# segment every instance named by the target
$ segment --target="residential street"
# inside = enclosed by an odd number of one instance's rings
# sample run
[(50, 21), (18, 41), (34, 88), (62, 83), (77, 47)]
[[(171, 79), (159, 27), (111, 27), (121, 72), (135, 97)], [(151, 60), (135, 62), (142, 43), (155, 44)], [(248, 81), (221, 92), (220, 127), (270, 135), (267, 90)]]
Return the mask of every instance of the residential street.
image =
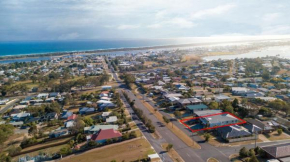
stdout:
[[(245, 147), (249, 149), (255, 147), (254, 143), (249, 145), (239, 146), (231, 146), (233, 147), (226, 146), (216, 147), (209, 144), (205, 142), (198, 136), (193, 134), (189, 131), (177, 120), (173, 120), (173, 124), (177, 126), (201, 146), (201, 149), (193, 149), (189, 147), (165, 126), (161, 124), (161, 122), (147, 109), (139, 98), (129, 90), (125, 88), (120, 87), (125, 87), (120, 84), (119, 93), (123, 89), (128, 96), (131, 100), (135, 100), (136, 107), (142, 109), (144, 113), (152, 122), (156, 128), (156, 129), (163, 138), (159, 140), (154, 139), (146, 130), (144, 126), (139, 120), (135, 120), (136, 123), (143, 132), (145, 136), (158, 153), (162, 158), (162, 154), (165, 155), (164, 161), (171, 161), (167, 154), (164, 154), (161, 147), (160, 148), (160, 143), (172, 143), (174, 148), (182, 158), (186, 161), (191, 162), (189, 161), (202, 162), (207, 161), (208, 158), (213, 157), (222, 162), (229, 162), (229, 156), (235, 153), (238, 153), (241, 148)], [(260, 146), (265, 146), (286, 143), (290, 142), (290, 140), (280, 140), (282, 141), (268, 142), (261, 142), (256, 145)], [(145, 101), (149, 103), (152, 107), (156, 108), (154, 104), (150, 99), (145, 96)], [(161, 113), (170, 119), (171, 117), (166, 113), (159, 111)], [(114, 77), (116, 81), (120, 82), (119, 81), (115, 73), (112, 72)], [(130, 107), (127, 102), (126, 107)], [(133, 110), (129, 108), (131, 113)], [(142, 127), (139, 126), (139, 124), (142, 125)]]

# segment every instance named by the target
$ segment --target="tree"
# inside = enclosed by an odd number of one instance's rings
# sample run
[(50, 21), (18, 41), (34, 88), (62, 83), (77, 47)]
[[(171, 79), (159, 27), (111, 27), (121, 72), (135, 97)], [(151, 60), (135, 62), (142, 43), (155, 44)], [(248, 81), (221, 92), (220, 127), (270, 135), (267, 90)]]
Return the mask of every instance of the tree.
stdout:
[(234, 111), (232, 106), (230, 105), (229, 105), (225, 107), (224, 110), (226, 112), (233, 113)]
[(203, 135), (205, 139), (206, 142), (208, 142), (210, 138), (210, 134), (208, 133), (204, 133), (204, 135)]
[(271, 71), (272, 76), (273, 75), (277, 74), (280, 70), (280, 67), (276, 66), (274, 66)]
[(70, 131), (73, 133), (78, 133), (82, 131), (83, 131), (83, 129), (85, 126), (85, 122), (79, 117), (77, 117), (75, 121), (75, 123), (73, 127), (70, 127)]
[(237, 108), (239, 104), (239, 101), (235, 98), (232, 103), (232, 106), (235, 108)]
[(182, 116), (181, 112), (179, 111), (175, 111), (174, 114), (179, 120)]
[(252, 155), (250, 159), (249, 158), (249, 162), (259, 162), (259, 161), (255, 155)]
[(94, 124), (94, 120), (90, 117), (88, 116), (83, 119), (83, 120), (85, 124), (85, 126), (92, 126)]
[(241, 148), (239, 152), (239, 156), (242, 158), (248, 157), (248, 150), (244, 147), (242, 148)]
[(71, 153), (72, 151), (70, 147), (68, 146), (64, 146), (66, 147), (61, 148), (59, 152), (61, 155), (67, 155)]
[(13, 159), (9, 156), (5, 154), (7, 153), (3, 152), (1, 153), (0, 154), (0, 161), (3, 162), (11, 162), (12, 160)]
[(279, 134), (280, 136), (283, 132), (283, 131), (280, 127), (280, 129), (277, 129), (278, 136)]
[(13, 136), (14, 131), (14, 127), (12, 125), (8, 124), (4, 124), (0, 125), (0, 145), (2, 145), (12, 134)]
[(29, 135), (33, 135), (37, 134), (37, 132), (38, 130), (36, 125), (34, 124), (31, 126), (30, 127), (28, 131)]
[(163, 116), (163, 120), (167, 125), (170, 121), (167, 117)]
[(241, 102), (242, 105), (245, 106), (247, 105), (248, 101), (248, 99), (247, 98), (243, 98)]
[(219, 104), (216, 102), (212, 102), (209, 104), (209, 108), (212, 109), (218, 109), (219, 108)]
[(262, 74), (262, 78), (267, 81), (268, 80), (270, 79), (270, 74), (268, 70), (264, 69)]
[(173, 144), (168, 144), (166, 148), (167, 153), (168, 152), (173, 148)]

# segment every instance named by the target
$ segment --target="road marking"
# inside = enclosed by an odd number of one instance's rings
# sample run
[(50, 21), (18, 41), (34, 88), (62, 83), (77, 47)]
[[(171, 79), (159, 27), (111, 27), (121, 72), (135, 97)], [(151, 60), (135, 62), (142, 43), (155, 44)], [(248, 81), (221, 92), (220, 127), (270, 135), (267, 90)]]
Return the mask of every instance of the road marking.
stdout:
[(187, 152), (187, 156), (190, 157), (190, 156)]

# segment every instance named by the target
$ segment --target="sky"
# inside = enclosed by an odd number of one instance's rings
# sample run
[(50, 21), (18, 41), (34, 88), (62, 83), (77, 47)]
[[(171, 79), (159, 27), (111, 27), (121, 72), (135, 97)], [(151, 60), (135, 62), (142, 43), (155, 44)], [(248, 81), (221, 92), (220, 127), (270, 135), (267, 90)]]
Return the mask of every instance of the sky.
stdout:
[(50, 40), (70, 40), (93, 39), (122, 39), (131, 38), (138, 39), (151, 38), (207, 37), (230, 36), (232, 37), (245, 36), (284, 35), (290, 35), (290, 23), (289, 19), (290, 11), (290, 0), (190, 0), (0, 0), (0, 41)]

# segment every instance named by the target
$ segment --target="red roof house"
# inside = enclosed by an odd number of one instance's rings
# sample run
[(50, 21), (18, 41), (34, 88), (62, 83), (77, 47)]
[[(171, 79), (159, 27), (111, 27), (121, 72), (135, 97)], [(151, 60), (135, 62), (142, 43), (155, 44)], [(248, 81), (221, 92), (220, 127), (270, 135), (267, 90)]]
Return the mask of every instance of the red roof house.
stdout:
[(72, 115), (67, 118), (67, 121), (74, 120), (77, 118), (77, 115), (75, 114)]
[(113, 129), (107, 129), (103, 130), (101, 129), (98, 134), (94, 134), (91, 136), (91, 140), (93, 140), (99, 143), (103, 143), (106, 142), (107, 139), (120, 138), (122, 137), (122, 134), (120, 132)]

